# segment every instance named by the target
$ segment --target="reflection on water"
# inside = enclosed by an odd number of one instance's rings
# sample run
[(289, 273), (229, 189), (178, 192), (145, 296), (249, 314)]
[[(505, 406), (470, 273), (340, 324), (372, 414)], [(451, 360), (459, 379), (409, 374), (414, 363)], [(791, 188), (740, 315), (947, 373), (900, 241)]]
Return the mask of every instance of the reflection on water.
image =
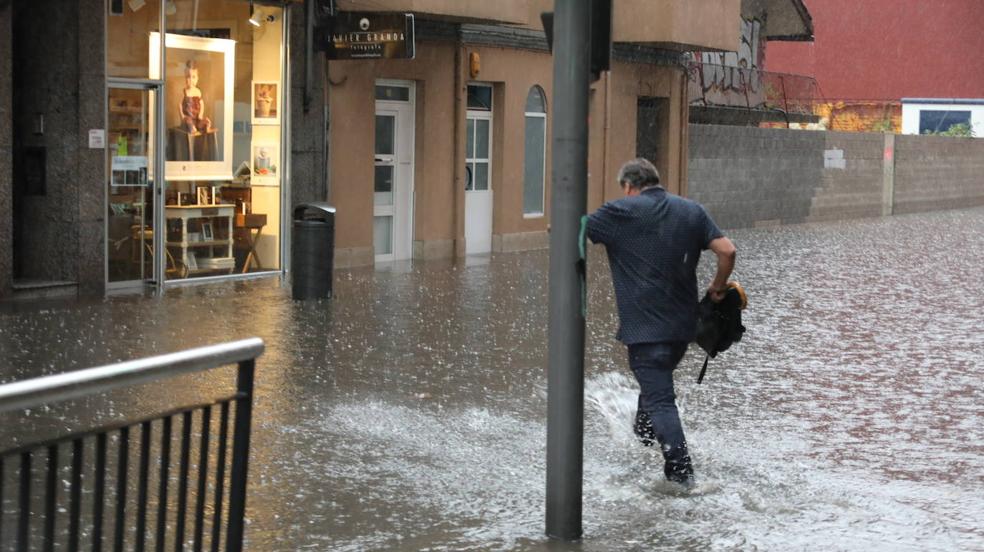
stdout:
[[(740, 280), (750, 295), (744, 341), (712, 362), (704, 385), (694, 384), (702, 357), (692, 350), (678, 372), (678, 398), (700, 481), (695, 492), (681, 494), (662, 484), (660, 459), (634, 442), (629, 429), (637, 392), (613, 335), (617, 323), (602, 249), (591, 250), (586, 397), (584, 540), (578, 550), (652, 550), (815, 549), (931, 550), (984, 549), (984, 383), (984, 337), (980, 332), (984, 290), (977, 283), (983, 266), (974, 245), (984, 242), (984, 209), (867, 221), (736, 231)], [(116, 298), (80, 305), (7, 306), (0, 313), (0, 380), (9, 380), (256, 335), (269, 343), (258, 370), (247, 536), (251, 550), (484, 549), (554, 549), (543, 539), (547, 255), (538, 252), (495, 256), (487, 263), (423, 263), (394, 270), (339, 271), (332, 301), (295, 304), (287, 289), (268, 281), (176, 289), (163, 298)], [(50, 426), (67, 427), (96, 414), (125, 416), (188, 394), (207, 394), (231, 383), (227, 373), (194, 379), (163, 396), (159, 388), (120, 394), (91, 408), (68, 407), (43, 412)], [(4, 442), (16, 437), (4, 416)], [(709, 279), (711, 264), (704, 259), (703, 280)]]

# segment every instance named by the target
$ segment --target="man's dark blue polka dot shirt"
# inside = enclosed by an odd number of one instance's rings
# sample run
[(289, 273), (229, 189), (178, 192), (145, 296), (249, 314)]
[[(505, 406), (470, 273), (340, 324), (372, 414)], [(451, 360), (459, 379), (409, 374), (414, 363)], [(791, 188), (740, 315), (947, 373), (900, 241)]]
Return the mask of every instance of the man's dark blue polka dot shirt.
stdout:
[(591, 242), (605, 244), (610, 264), (620, 321), (617, 339), (626, 344), (683, 341), (687, 342), (695, 340), (698, 299), (696, 268), (702, 250), (707, 249), (710, 242), (724, 235), (700, 204), (669, 193), (659, 186), (605, 204), (588, 217), (587, 235)]

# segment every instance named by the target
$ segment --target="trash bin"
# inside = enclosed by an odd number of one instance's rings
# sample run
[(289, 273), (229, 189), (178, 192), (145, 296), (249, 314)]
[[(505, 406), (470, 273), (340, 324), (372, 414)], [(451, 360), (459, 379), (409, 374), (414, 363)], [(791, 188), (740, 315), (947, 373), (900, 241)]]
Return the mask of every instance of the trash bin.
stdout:
[(332, 289), (335, 218), (336, 208), (326, 203), (317, 202), (296, 205), (293, 210), (292, 254), (291, 253), (292, 297), (296, 300), (326, 298), (331, 297)]

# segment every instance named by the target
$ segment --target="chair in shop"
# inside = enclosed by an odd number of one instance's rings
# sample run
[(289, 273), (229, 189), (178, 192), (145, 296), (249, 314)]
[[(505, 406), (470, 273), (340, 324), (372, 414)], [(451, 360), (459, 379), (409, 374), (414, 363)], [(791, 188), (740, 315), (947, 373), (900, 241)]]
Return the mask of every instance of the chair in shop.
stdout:
[[(130, 231), (131, 260), (135, 263), (148, 262), (148, 259), (153, 259), (153, 245), (154, 233), (153, 229), (138, 225), (132, 225)], [(181, 279), (188, 277), (188, 267), (179, 261), (165, 248), (165, 275), (166, 279)], [(140, 253), (142, 246), (145, 256), (142, 260)]]

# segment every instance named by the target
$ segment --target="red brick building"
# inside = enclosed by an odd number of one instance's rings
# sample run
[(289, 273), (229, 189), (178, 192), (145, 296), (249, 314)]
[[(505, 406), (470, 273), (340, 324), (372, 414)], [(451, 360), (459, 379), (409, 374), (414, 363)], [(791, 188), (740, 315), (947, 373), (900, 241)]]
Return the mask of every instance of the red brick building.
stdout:
[(815, 38), (813, 42), (771, 43), (766, 52), (765, 68), (770, 71), (815, 76), (826, 104), (818, 114), (827, 118), (827, 128), (834, 130), (901, 130), (902, 98), (963, 99), (984, 99), (984, 64), (976, 57), (984, 48), (984, 3), (979, 0), (939, 0), (930, 2), (909, 0), (804, 0), (813, 18)]

